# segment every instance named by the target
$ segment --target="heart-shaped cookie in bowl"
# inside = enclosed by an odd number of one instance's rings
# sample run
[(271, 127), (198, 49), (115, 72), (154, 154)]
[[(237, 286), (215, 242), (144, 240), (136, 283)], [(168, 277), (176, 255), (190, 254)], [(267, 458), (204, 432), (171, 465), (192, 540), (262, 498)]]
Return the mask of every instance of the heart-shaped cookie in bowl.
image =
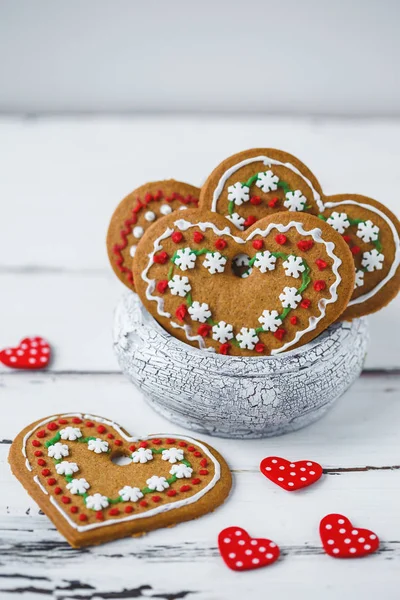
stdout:
[(217, 451), (206, 444), (185, 436), (175, 436), (163, 434), (152, 435), (142, 438), (131, 437), (117, 424), (101, 417), (78, 413), (69, 413), (49, 417), (29, 425), (16, 438), (11, 446), (9, 461), (14, 474), (71, 545), (77, 547), (91, 545), (172, 525), (201, 516), (215, 509), (226, 499), (231, 487), (231, 475), (227, 464)]
[(400, 224), (396, 217), (382, 204), (370, 198), (356, 194), (342, 194), (334, 196), (325, 196), (318, 181), (311, 171), (299, 160), (290, 154), (276, 149), (262, 148), (241, 152), (223, 161), (211, 174), (202, 188), (201, 197), (201, 207), (222, 214), (239, 230), (245, 231), (261, 218), (283, 210), (295, 213), (301, 212), (315, 215), (329, 224), (343, 237), (353, 254), (356, 274), (354, 291), (348, 307), (341, 318), (348, 319), (365, 315), (380, 309), (396, 296), (400, 288)]
[[(240, 235), (223, 217), (206, 211), (188, 210), (183, 216), (170, 215), (151, 227), (139, 243), (133, 267), (137, 291), (145, 306), (164, 328), (177, 338), (200, 348), (225, 354), (251, 356), (274, 354), (297, 347), (313, 339), (344, 311), (352, 293), (354, 284), (353, 258), (347, 244), (339, 234), (323, 221), (305, 213), (282, 213), (262, 220)], [(238, 256), (248, 260), (247, 272), (237, 273)]]

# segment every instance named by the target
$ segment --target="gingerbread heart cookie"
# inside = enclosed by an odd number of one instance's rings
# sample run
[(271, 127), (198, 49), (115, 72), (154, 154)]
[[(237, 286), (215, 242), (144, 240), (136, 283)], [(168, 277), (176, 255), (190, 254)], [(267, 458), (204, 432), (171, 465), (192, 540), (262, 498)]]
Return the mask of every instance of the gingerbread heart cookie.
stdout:
[(172, 525), (201, 516), (215, 509), (226, 499), (231, 487), (231, 475), (227, 464), (217, 451), (206, 444), (185, 436), (173, 436), (164, 434), (152, 435), (142, 438), (130, 437), (120, 426), (106, 419), (81, 413), (52, 416), (29, 425), (16, 438), (11, 447), (9, 458), (12, 471), (61, 533), (73, 547), (92, 545)]
[(175, 211), (197, 206), (200, 190), (191, 185), (173, 180), (164, 180), (145, 184), (135, 190), (121, 201), (112, 216), (107, 235), (107, 249), (110, 262), (113, 269), (118, 278), (129, 288), (134, 289), (134, 285), (131, 266), (138, 242), (148, 227), (159, 218)]
[(400, 224), (396, 217), (382, 204), (370, 198), (356, 194), (343, 194), (325, 197), (315, 176), (302, 162), (288, 153), (273, 149), (254, 149), (239, 153), (222, 162), (208, 178), (201, 191), (201, 207), (223, 215), (238, 229), (244, 231), (259, 219), (280, 211), (301, 212), (315, 215), (324, 220), (343, 236), (353, 255), (356, 273), (355, 287), (348, 307), (341, 319), (349, 319), (371, 313), (381, 308), (394, 298), (400, 288)]
[(354, 274), (352, 254), (343, 238), (324, 222), (311, 215), (283, 213), (261, 220), (246, 232), (239, 235), (220, 215), (198, 210), (189, 210), (183, 215), (170, 215), (148, 230), (138, 246), (133, 268), (137, 291), (144, 305), (166, 330), (179, 339), (197, 347), (225, 354), (252, 356), (274, 354), (297, 347), (313, 339), (345, 310), (354, 286)]

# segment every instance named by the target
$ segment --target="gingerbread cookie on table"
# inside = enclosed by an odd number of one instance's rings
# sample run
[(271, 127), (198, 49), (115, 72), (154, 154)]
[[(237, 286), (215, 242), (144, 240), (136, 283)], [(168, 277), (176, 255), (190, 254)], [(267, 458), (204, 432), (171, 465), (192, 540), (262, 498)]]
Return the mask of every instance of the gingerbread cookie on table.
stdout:
[(111, 219), (107, 236), (107, 249), (110, 262), (113, 269), (118, 278), (129, 288), (134, 289), (134, 285), (131, 266), (132, 260), (135, 254), (137, 244), (148, 227), (159, 218), (175, 211), (197, 206), (200, 192), (199, 188), (174, 180), (150, 182), (139, 187), (123, 199), (116, 209)]
[[(12, 471), (60, 532), (73, 547), (92, 545), (131, 535), (136, 535), (202, 516), (218, 507), (228, 495), (231, 487), (231, 475), (227, 464), (217, 451), (206, 444), (185, 436), (173, 436), (164, 434), (152, 435), (142, 438), (131, 437), (117, 424), (100, 417), (78, 413), (68, 413), (49, 417), (31, 424), (18, 434), (11, 447), (9, 458)], [(113, 458), (125, 456), (128, 464), (120, 465), (114, 463)]]
[(283, 151), (263, 148), (241, 152), (223, 161), (211, 174), (202, 188), (201, 197), (201, 207), (222, 214), (239, 230), (245, 231), (259, 219), (280, 211), (301, 212), (315, 215), (324, 220), (343, 236), (353, 255), (356, 270), (355, 287), (348, 307), (341, 318), (349, 319), (374, 312), (384, 306), (395, 297), (400, 288), (400, 224), (396, 217), (382, 204), (370, 198), (356, 194), (343, 194), (332, 196), (325, 196), (317, 179), (307, 167), (295, 157)]
[(261, 220), (244, 232), (240, 232), (222, 216), (199, 209), (186, 211), (183, 215), (171, 214), (148, 230), (138, 246), (133, 268), (137, 291), (144, 305), (166, 330), (179, 339), (196, 347), (225, 354), (252, 356), (275, 354), (298, 347), (311, 340), (338, 318), (345, 309), (354, 288), (354, 271), (352, 254), (343, 238), (323, 221), (305, 213), (281, 213)]

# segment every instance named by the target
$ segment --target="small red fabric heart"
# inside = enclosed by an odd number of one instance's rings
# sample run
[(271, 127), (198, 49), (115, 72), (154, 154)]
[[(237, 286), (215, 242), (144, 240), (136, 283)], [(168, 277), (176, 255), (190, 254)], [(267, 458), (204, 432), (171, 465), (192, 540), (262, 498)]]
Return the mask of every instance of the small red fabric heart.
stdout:
[(367, 529), (355, 528), (347, 517), (340, 514), (329, 514), (322, 519), (320, 523), (320, 535), (325, 552), (330, 556), (337, 558), (356, 558), (368, 555), (376, 551), (379, 546), (379, 539), (375, 533)]
[(307, 460), (292, 462), (280, 457), (272, 456), (263, 459), (260, 464), (260, 471), (269, 479), (287, 491), (294, 491), (308, 486), (316, 482), (322, 476), (323, 472), (322, 466), (315, 462)]
[(0, 363), (3, 363), (5, 366), (16, 369), (42, 369), (47, 367), (51, 358), (51, 351), (50, 346), (47, 341), (40, 337), (31, 337), (23, 339), (17, 347), (4, 349), (0, 353)]
[(251, 538), (245, 530), (239, 527), (229, 527), (220, 532), (218, 539), (218, 545), (220, 553), (227, 566), (233, 570), (238, 571), (250, 570), (270, 565), (277, 560), (280, 554), (279, 548), (275, 543), (268, 539), (260, 538)]

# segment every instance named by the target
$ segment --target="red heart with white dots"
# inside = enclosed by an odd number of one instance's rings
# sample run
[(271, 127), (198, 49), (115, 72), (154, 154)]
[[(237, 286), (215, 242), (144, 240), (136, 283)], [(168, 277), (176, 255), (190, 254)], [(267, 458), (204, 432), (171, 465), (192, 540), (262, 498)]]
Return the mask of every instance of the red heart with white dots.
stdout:
[(279, 547), (272, 540), (261, 538), (251, 538), (245, 530), (239, 527), (229, 527), (220, 532), (218, 539), (218, 545), (220, 553), (227, 566), (233, 570), (238, 571), (250, 570), (270, 565), (277, 560), (280, 554)]
[(263, 459), (260, 464), (260, 471), (269, 479), (287, 491), (294, 491), (308, 486), (316, 482), (322, 476), (323, 470), (321, 466), (317, 463), (312, 461), (306, 460), (291, 462), (281, 457), (271, 456)]
[(5, 366), (16, 369), (42, 369), (47, 367), (51, 358), (51, 350), (47, 341), (40, 337), (31, 337), (23, 339), (17, 347), (13, 348), (7, 348), (0, 352), (0, 363), (3, 363)]
[(340, 514), (329, 514), (322, 519), (320, 525), (320, 535), (325, 552), (329, 555), (336, 558), (358, 558), (375, 552), (379, 546), (379, 539), (375, 533), (367, 529), (355, 528), (347, 517)]

